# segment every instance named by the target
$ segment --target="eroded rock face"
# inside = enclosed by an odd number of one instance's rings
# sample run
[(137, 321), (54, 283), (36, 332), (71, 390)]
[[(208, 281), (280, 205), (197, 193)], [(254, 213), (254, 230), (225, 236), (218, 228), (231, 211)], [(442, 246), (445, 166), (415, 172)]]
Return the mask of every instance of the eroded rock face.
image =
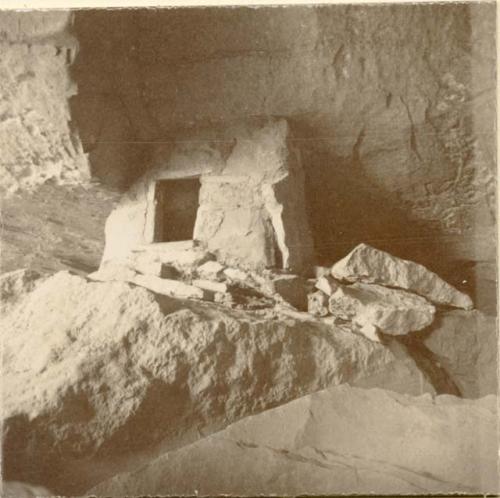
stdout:
[(0, 181), (0, 191), (5, 195), (24, 189), (29, 189), (49, 181), (60, 184), (87, 182), (90, 177), (90, 169), (77, 132), (71, 129), (68, 99), (76, 93), (76, 87), (70, 77), (69, 68), (76, 54), (77, 41), (69, 35), (70, 12), (35, 13), (21, 12), (1, 12), (0, 17), (2, 67), (0, 78), (2, 85), (2, 94), (0, 98), (0, 148), (2, 152), (0, 163), (2, 174)]
[[(382, 248), (431, 265), (440, 274), (453, 259), (495, 259), (496, 175), (495, 149), (496, 80), (495, 5), (491, 2), (448, 3), (444, 4), (338, 5), (211, 9), (201, 8), (152, 10), (86, 10), (76, 13), (75, 30), (82, 46), (75, 72), (81, 91), (75, 100), (80, 110), (75, 117), (85, 141), (93, 142), (94, 170), (101, 177), (123, 173), (129, 180), (146, 162), (136, 158), (137, 145), (127, 150), (123, 143), (173, 135), (183, 126), (203, 127), (206, 123), (229, 122), (251, 116), (282, 116), (293, 124), (305, 171), (309, 221), (321, 264), (332, 264), (362, 240), (377, 240)], [(118, 135), (120, 126), (131, 131)], [(110, 103), (109, 94), (120, 96)], [(102, 44), (109, 37), (114, 43)]]
[(333, 265), (331, 272), (335, 278), (350, 282), (358, 282), (373, 283), (407, 290), (420, 295), (439, 305), (451, 306), (468, 309), (472, 309), (473, 304), (470, 298), (447, 283), (434, 273), (428, 270), (422, 265), (395, 257), (384, 251), (381, 251), (366, 244), (360, 244), (347, 255), (347, 256)]
[(404, 350), (395, 344), (389, 348), (371, 342), (344, 327), (331, 327), (310, 319), (266, 318), (266, 314), (231, 311), (212, 304), (156, 296), (147, 290), (119, 282), (97, 283), (61, 271), (45, 281), (2, 318), (1, 329), (4, 333), (3, 383), (4, 445), (4, 478), (42, 483), (58, 492), (82, 491), (60, 487), (85, 478), (65, 475), (65, 469), (77, 458), (91, 460), (105, 456), (115, 458), (153, 447), (161, 441), (168, 446), (197, 431), (223, 426), (240, 418), (324, 387), (346, 382), (364, 386), (382, 385), (388, 388), (414, 394), (433, 390)]
[(274, 495), (278, 496), (352, 494), (496, 493), (498, 489), (497, 468), (497, 447), (498, 443), (496, 399), (493, 395), (474, 402), (449, 396), (413, 398), (378, 389), (365, 390), (341, 386), (300, 398), (285, 405), (235, 423), (224, 430), (196, 443), (163, 455), (134, 472), (120, 475), (91, 489), (88, 493), (100, 496), (173, 495), (228, 495), (247, 496)]

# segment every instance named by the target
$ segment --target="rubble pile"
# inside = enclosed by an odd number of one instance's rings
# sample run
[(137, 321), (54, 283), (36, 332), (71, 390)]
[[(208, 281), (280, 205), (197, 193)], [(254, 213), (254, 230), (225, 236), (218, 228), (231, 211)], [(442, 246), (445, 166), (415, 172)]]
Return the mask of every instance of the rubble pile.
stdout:
[(148, 289), (156, 293), (172, 297), (195, 299), (218, 303), (236, 309), (254, 309), (271, 308), (278, 302), (285, 303), (297, 309), (305, 311), (307, 307), (307, 280), (297, 275), (278, 273), (269, 269), (261, 272), (251, 271), (224, 265), (216, 260), (215, 255), (204, 249), (195, 240), (149, 244), (134, 250), (126, 259), (118, 261), (110, 260), (103, 263), (98, 271), (88, 275), (94, 281), (125, 281)]
[(444, 281), (440, 277), (423, 266), (413, 262), (401, 259), (365, 244), (360, 244), (345, 257), (330, 268), (319, 267), (316, 271), (318, 277), (315, 283), (315, 291), (308, 295), (308, 312), (322, 319), (329, 316), (334, 320), (351, 322), (355, 328), (372, 340), (380, 341), (379, 332), (392, 335), (405, 335), (410, 332), (423, 330), (433, 323), (437, 307), (454, 307), (469, 310), (474, 307), (471, 299)]
[[(316, 279), (271, 269), (258, 272), (225, 265), (195, 241), (140, 246), (127, 261), (109, 261), (87, 278), (62, 272), (47, 278), (25, 269), (1, 276), (0, 283), (4, 305), (0, 323), (3, 334), (3, 406), (5, 477), (9, 480), (40, 484), (63, 494), (77, 495), (127, 469), (136, 469), (162, 454), (177, 455), (176, 450), (200, 440), (202, 447), (219, 443), (209, 435), (235, 422), (323, 389), (344, 384), (369, 389), (376, 387), (413, 396), (449, 394), (471, 399), (497, 393), (495, 345), (496, 320), (475, 311), (446, 309), (453, 303), (471, 307), (468, 298), (426, 269), (362, 244), (331, 268), (316, 268)], [(396, 468), (389, 478), (377, 467), (377, 490), (393, 489), (392, 482), (403, 477)], [(430, 403), (428, 425), (431, 432), (442, 415), (455, 417), (453, 410), (443, 414)], [(425, 489), (439, 491), (441, 480), (429, 480), (421, 468)], [(113, 494), (122, 481), (111, 481), (98, 491)], [(219, 492), (233, 490), (224, 480), (213, 482)], [(296, 470), (279, 457), (275, 462), (292, 473)], [(132, 488), (141, 483), (141, 471), (131, 478)], [(347, 397), (355, 401), (364, 391), (350, 392)], [(255, 490), (244, 486), (238, 476), (238, 490)], [(337, 481), (356, 489), (351, 479)], [(354, 467), (358, 473), (365, 464), (356, 460)], [(387, 438), (393, 438), (390, 427), (382, 429)], [(327, 489), (335, 489), (333, 473)], [(440, 293), (427, 286), (433, 280)], [(300, 490), (276, 487), (276, 492)], [(321, 458), (321, 464), (330, 465), (329, 458)], [(286, 423), (291, 425), (293, 416), (286, 415)], [(336, 421), (352, 419), (340, 414)], [(290, 449), (276, 444), (277, 451)], [(360, 488), (371, 485), (370, 478)], [(203, 457), (200, 466), (210, 461)]]
[(360, 244), (345, 257), (330, 268), (316, 267), (316, 280), (283, 271), (268, 269), (258, 272), (225, 266), (194, 240), (188, 241), (148, 244), (135, 249), (129, 257), (121, 262), (107, 261), (89, 278), (100, 281), (125, 281), (148, 289), (156, 293), (174, 297), (209, 301), (237, 309), (264, 309), (278, 306), (310, 314), (326, 322), (348, 323), (371, 340), (380, 341), (379, 333), (399, 336), (424, 329), (433, 323), (438, 307), (456, 307), (470, 310), (473, 306), (470, 298), (453, 287), (422, 265), (401, 259), (365, 244)]

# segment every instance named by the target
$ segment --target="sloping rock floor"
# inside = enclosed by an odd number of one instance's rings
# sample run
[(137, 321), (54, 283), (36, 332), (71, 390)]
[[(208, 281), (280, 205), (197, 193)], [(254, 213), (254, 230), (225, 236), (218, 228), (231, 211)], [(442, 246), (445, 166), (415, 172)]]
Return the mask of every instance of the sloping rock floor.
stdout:
[(135, 472), (119, 475), (88, 491), (98, 496), (177, 495), (215, 496), (224, 494), (240, 496), (276, 495), (280, 496), (350, 494), (395, 494), (496, 493), (498, 489), (497, 466), (497, 451), (498, 447), (496, 397), (491, 395), (474, 402), (447, 395), (412, 397), (378, 389), (363, 390), (345, 385), (314, 393), (255, 416), (248, 417), (205, 439), (159, 457)]

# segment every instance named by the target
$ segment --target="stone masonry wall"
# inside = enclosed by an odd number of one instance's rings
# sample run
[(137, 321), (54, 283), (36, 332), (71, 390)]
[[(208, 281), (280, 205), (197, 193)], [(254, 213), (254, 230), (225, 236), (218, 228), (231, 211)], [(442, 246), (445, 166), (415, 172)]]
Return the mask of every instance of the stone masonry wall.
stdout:
[(221, 260), (230, 265), (253, 269), (269, 267), (285, 268), (301, 273), (311, 269), (313, 262), (313, 246), (305, 210), (304, 177), (299, 156), (290, 144), (290, 130), (285, 120), (271, 120), (264, 123), (243, 123), (219, 130), (213, 128), (178, 141), (173, 145), (158, 147), (151, 163), (151, 168), (133, 184), (106, 221), (106, 244), (102, 262), (126, 260), (134, 249), (144, 244), (152, 244), (155, 220), (155, 183), (160, 180), (194, 177), (200, 177), (201, 186), (193, 237)]

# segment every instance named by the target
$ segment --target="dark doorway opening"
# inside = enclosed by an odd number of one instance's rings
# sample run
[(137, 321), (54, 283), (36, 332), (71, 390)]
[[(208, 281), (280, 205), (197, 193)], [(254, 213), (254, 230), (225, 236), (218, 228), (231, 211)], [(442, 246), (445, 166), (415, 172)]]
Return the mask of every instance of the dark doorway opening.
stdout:
[(155, 211), (154, 242), (166, 242), (188, 240), (193, 239), (193, 234), (199, 202), (200, 179), (196, 178), (179, 179), (158, 181), (155, 185)]

